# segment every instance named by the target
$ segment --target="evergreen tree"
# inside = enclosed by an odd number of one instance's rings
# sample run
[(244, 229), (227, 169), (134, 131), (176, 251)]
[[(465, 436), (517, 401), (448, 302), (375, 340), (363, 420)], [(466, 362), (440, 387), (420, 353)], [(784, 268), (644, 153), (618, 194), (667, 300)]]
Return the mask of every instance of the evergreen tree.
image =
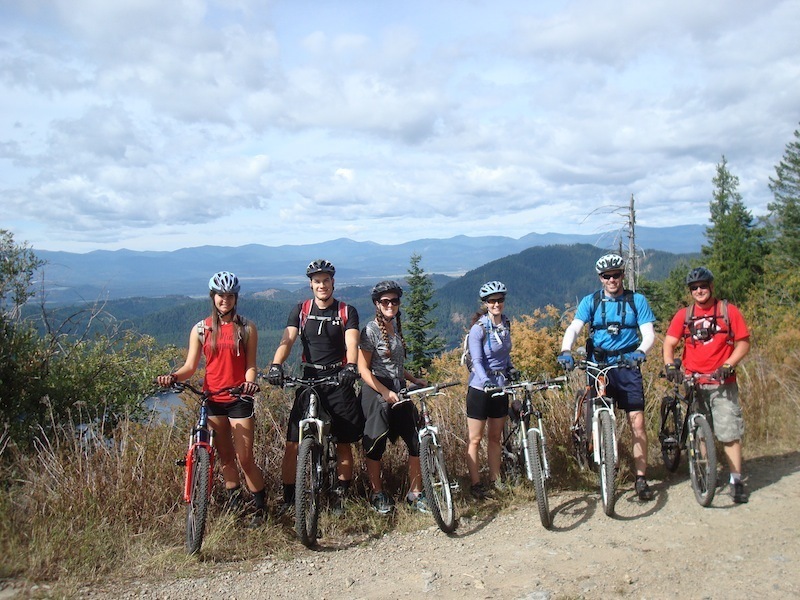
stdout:
[(776, 178), (770, 178), (770, 188), (776, 200), (768, 205), (770, 212), (770, 220), (775, 230), (772, 245), (773, 252), (780, 261), (787, 263), (787, 267), (796, 269), (800, 263), (800, 130), (794, 130), (794, 140), (787, 145), (782, 159), (776, 167)]
[(713, 199), (710, 203), (711, 224), (706, 230), (708, 244), (702, 247), (702, 254), (707, 265), (715, 275), (716, 292), (719, 297), (725, 297), (737, 302), (743, 302), (749, 291), (760, 279), (763, 269), (764, 252), (763, 247), (763, 231), (756, 227), (752, 215), (747, 209), (738, 190), (739, 179), (729, 171), (725, 156), (716, 167), (716, 174), (712, 181), (714, 185)]
[(430, 367), (433, 355), (441, 350), (443, 344), (439, 337), (431, 333), (436, 325), (436, 321), (429, 317), (430, 312), (436, 308), (437, 304), (432, 302), (433, 294), (433, 284), (429, 275), (425, 273), (420, 264), (421, 256), (415, 253), (411, 257), (406, 281), (410, 290), (403, 314), (403, 333), (408, 347), (409, 357), (407, 368), (416, 374)]

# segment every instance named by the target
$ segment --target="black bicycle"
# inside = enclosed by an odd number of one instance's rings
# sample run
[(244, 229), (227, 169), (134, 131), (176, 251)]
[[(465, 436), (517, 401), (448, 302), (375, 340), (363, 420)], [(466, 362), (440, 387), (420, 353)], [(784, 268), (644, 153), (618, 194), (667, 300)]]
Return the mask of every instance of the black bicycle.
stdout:
[(318, 524), (320, 511), (323, 501), (330, 502), (337, 485), (337, 464), (336, 441), (330, 432), (330, 418), (321, 409), (318, 388), (327, 386), (334, 387), (340, 384), (336, 376), (313, 379), (305, 379), (288, 376), (285, 379), (285, 387), (300, 387), (308, 397), (308, 407), (305, 417), (299, 421), (299, 440), (296, 471), (295, 514), (295, 530), (302, 544), (308, 547), (315, 545), (319, 536)]
[(549, 389), (556, 389), (567, 380), (566, 375), (556, 378), (532, 382), (528, 381), (509, 384), (503, 387), (498, 393), (510, 395), (510, 418), (506, 420), (501, 447), (502, 455), (502, 474), (507, 483), (512, 483), (523, 474), (534, 486), (541, 523), (546, 528), (550, 528), (552, 523), (547, 492), (547, 483), (550, 478), (550, 471), (547, 456), (544, 430), (541, 410), (532, 403), (533, 393), (541, 393)]
[(451, 484), (447, 473), (442, 446), (439, 437), (439, 429), (433, 422), (428, 406), (427, 398), (441, 394), (441, 390), (458, 384), (458, 382), (448, 382), (399, 392), (400, 401), (392, 406), (396, 406), (403, 402), (411, 401), (415, 396), (419, 404), (420, 417), (417, 426), (420, 445), (420, 464), (421, 476), (427, 502), (436, 523), (443, 532), (452, 533), (456, 528), (457, 524)]
[[(699, 378), (715, 380), (712, 375), (696, 373), (688, 377), (681, 383), (675, 383), (672, 393), (662, 398), (660, 410), (661, 421), (659, 435), (663, 460), (666, 468), (671, 472), (675, 472), (679, 465), (682, 451), (687, 450), (691, 483), (697, 501), (701, 506), (708, 507), (715, 496), (717, 477), (717, 459), (713, 432), (708, 419), (708, 408), (698, 397), (696, 393)], [(680, 369), (680, 361), (676, 359), (676, 366)]]

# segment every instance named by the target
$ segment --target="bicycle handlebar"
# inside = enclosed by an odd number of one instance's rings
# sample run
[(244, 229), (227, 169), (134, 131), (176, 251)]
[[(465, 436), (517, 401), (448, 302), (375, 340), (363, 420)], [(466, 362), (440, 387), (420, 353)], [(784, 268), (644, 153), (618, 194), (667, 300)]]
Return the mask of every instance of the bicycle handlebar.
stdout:
[(242, 397), (242, 385), (223, 388), (218, 390), (199, 390), (192, 385), (186, 382), (181, 382), (175, 381), (167, 388), (178, 392), (187, 390), (199, 397), (210, 399), (220, 394), (227, 393), (235, 397)]
[(326, 386), (338, 386), (340, 383), (338, 377), (334, 375), (317, 378), (303, 378), (291, 376), (284, 376), (284, 387), (293, 387), (300, 386), (311, 387), (319, 385)]
[(461, 382), (452, 381), (454, 382), (448, 382), (431, 385), (424, 387), (415, 387), (404, 389), (398, 392), (398, 396), (410, 397), (414, 395), (418, 395), (422, 394), (429, 395), (436, 394), (442, 389), (457, 385)]

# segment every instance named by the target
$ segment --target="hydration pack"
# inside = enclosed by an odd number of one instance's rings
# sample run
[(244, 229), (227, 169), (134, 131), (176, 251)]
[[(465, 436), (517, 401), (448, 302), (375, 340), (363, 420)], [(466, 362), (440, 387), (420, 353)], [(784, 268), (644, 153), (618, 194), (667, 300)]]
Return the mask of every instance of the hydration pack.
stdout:
[[(472, 372), (472, 358), (469, 349), (469, 330), (463, 339), (462, 348), (462, 355), (459, 363), (466, 368), (468, 372)], [(485, 335), (490, 335), (492, 327), (487, 317), (481, 317), (480, 321), (482, 324), (484, 329)], [(502, 324), (510, 330), (510, 321), (505, 315), (501, 318), (503, 319)]]

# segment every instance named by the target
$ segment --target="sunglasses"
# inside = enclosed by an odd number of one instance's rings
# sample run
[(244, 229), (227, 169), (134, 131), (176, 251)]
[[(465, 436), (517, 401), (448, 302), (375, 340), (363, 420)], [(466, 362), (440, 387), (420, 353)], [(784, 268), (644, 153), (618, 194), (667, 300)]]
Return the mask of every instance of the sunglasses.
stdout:
[(506, 301), (505, 300), (504, 298), (490, 298), (485, 301), (488, 304), (502, 304)]
[(614, 273), (604, 273), (599, 276), (604, 280), (615, 279), (621, 279), (623, 275), (623, 272), (616, 272)]
[(699, 289), (702, 290), (706, 290), (710, 289), (710, 285), (707, 283), (701, 283), (699, 284), (694, 284), (689, 286), (690, 291), (695, 291)]
[(381, 306), (385, 307), (394, 306), (400, 306), (400, 298), (382, 298), (378, 301)]

